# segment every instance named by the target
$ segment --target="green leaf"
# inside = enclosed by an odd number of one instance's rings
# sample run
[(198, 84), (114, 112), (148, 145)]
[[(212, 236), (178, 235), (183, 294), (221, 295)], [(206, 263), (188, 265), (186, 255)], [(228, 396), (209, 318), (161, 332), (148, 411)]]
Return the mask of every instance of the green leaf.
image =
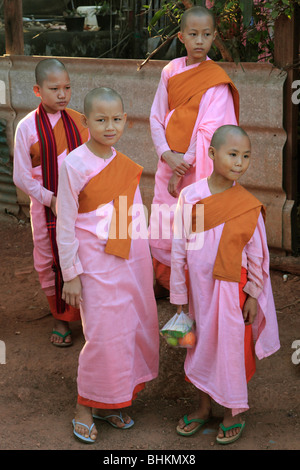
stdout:
[(150, 23), (151, 26), (154, 26), (164, 14), (164, 10), (158, 10), (154, 15), (151, 20)]
[(250, 23), (252, 17), (253, 7), (253, 0), (240, 0), (240, 5), (243, 16), (243, 25), (247, 27)]

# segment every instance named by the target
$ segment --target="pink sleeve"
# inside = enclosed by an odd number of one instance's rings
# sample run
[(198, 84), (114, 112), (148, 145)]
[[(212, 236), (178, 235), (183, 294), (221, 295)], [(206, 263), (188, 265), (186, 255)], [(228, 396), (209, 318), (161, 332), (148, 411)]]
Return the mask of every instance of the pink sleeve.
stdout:
[[(261, 293), (263, 288), (263, 249), (259, 232), (257, 226), (251, 239), (245, 248), (247, 259), (247, 263), (248, 281), (245, 286), (243, 290), (249, 295), (257, 299)], [(260, 214), (260, 219), (263, 216)]]
[(183, 219), (184, 198), (181, 192), (177, 205), (174, 220), (174, 235), (172, 240), (171, 261), (170, 291), (170, 303), (177, 305), (184, 305), (188, 303), (188, 295), (186, 283), (186, 275), (185, 271), (186, 265), (186, 236), (184, 228), (185, 226)]
[(78, 196), (80, 191), (84, 185), (84, 175), (82, 175), (64, 160), (61, 166), (60, 170), (57, 201), (57, 242), (59, 253), (60, 264), (64, 281), (69, 281), (84, 272), (78, 256), (78, 249), (79, 243), (75, 234), (75, 224), (78, 213)]
[(16, 131), (14, 149), (14, 161), (13, 178), (14, 184), (29, 196), (34, 198), (44, 205), (50, 207), (53, 193), (45, 188), (38, 180), (33, 178), (32, 173), (32, 165), (30, 153), (30, 135), (27, 127), (24, 125), (17, 127)]
[(165, 129), (164, 125), (166, 116), (169, 111), (168, 106), (167, 78), (163, 68), (160, 81), (154, 98), (154, 100), (151, 108), (150, 119), (150, 124), (151, 134), (154, 146), (158, 156), (160, 158), (162, 154), (166, 151), (171, 150), (167, 142), (165, 134)]
[(196, 164), (196, 154), (197, 156), (197, 165), (198, 163), (198, 155), (200, 160), (204, 160), (207, 155), (208, 148), (213, 134), (217, 128), (225, 124), (237, 124), (234, 107), (233, 97), (230, 89), (227, 83), (210, 88), (203, 96), (200, 105), (197, 120), (194, 129), (189, 147), (184, 157), (187, 162), (191, 164)]

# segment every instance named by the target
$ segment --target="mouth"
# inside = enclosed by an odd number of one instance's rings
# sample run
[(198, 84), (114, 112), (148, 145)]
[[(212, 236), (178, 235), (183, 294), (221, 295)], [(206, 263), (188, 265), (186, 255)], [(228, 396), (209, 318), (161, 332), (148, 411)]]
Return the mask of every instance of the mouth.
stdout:
[(62, 102), (58, 102), (59, 107), (60, 106), (63, 106), (67, 104), (67, 102), (65, 101), (60, 101)]

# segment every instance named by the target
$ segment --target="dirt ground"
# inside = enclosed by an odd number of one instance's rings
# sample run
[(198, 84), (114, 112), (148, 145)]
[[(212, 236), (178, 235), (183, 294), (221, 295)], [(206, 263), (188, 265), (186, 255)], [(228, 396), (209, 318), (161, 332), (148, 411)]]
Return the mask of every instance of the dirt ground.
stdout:
[[(257, 363), (257, 372), (249, 385), (249, 410), (245, 415), (246, 427), (241, 439), (230, 446), (220, 446), (215, 443), (216, 432), (222, 417), (222, 407), (213, 403), (213, 420), (202, 430), (190, 438), (179, 437), (175, 430), (178, 419), (184, 414), (193, 410), (197, 403), (197, 394), (193, 386), (184, 381), (183, 371), (184, 351), (172, 349), (161, 340), (159, 377), (147, 386), (134, 403), (129, 412), (135, 421), (134, 427), (126, 431), (117, 430), (106, 423), (97, 423), (98, 437), (95, 444), (87, 446), (74, 438), (71, 425), (76, 401), (76, 376), (78, 355), (84, 342), (80, 322), (71, 324), (74, 344), (71, 348), (60, 349), (52, 345), (49, 340), (52, 327), (52, 319), (33, 267), (31, 229), (29, 223), (20, 223), (14, 216), (4, 215), (0, 217), (0, 284), (0, 339), (6, 346), (5, 363), (0, 364), (0, 450), (95, 450), (102, 451), (131, 450), (196, 452), (202, 450), (300, 450), (300, 364), (293, 363), (292, 354), (296, 352), (292, 347), (293, 342), (300, 339), (300, 277), (289, 275), (286, 281), (280, 271), (271, 273), (280, 331), (281, 349), (274, 355)], [(160, 326), (173, 314), (174, 308), (170, 306), (167, 300), (159, 300), (158, 305)]]

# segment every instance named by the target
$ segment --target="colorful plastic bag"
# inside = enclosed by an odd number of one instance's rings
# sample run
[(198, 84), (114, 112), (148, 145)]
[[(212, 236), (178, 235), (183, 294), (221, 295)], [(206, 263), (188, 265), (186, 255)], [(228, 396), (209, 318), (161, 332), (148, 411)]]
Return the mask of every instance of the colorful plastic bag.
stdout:
[(187, 313), (186, 315), (182, 310), (180, 314), (177, 313), (161, 328), (160, 333), (165, 339), (168, 344), (174, 347), (191, 348), (195, 347), (196, 339), (194, 324), (194, 320)]

